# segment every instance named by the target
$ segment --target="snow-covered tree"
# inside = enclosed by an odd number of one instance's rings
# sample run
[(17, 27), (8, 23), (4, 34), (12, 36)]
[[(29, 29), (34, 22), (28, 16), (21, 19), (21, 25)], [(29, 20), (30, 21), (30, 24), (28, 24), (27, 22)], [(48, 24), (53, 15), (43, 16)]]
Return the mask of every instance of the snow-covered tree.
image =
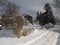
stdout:
[(42, 13), (40, 12), (39, 16), (38, 14), (37, 17), (38, 21), (39, 19), (39, 23), (41, 26), (47, 24), (48, 23), (52, 23), (54, 26), (56, 24), (54, 14), (53, 16), (52, 10), (49, 4), (50, 3), (46, 3), (44, 7), (44, 8), (46, 12)]

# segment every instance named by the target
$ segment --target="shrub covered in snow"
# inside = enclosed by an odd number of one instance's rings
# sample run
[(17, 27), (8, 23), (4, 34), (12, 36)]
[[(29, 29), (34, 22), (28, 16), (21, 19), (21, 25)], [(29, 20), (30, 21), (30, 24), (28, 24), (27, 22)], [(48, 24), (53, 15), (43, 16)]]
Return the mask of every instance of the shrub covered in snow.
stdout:
[(23, 18), (19, 15), (16, 17), (15, 18), (14, 28), (14, 32), (18, 37), (18, 39), (21, 35), (22, 37), (22, 31), (24, 30), (22, 30), (24, 22), (23, 23)]

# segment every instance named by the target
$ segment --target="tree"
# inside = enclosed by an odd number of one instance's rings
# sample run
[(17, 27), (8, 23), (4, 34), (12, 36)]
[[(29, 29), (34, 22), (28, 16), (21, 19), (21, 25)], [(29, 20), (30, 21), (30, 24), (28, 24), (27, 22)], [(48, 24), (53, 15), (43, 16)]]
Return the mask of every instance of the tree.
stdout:
[(0, 7), (4, 8), (2, 10), (4, 11), (4, 15), (16, 15), (14, 14), (18, 13), (18, 9), (21, 7), (19, 7), (14, 3), (12, 3), (6, 0), (0, 0)]
[(39, 20), (39, 24), (42, 26), (48, 23), (52, 23), (54, 26), (56, 24), (55, 19), (55, 17), (53, 15), (52, 10), (49, 4), (50, 3), (46, 3), (44, 7), (44, 8), (46, 12), (42, 13), (40, 12), (39, 16), (37, 16), (38, 20)]
[(9, 2), (6, 9), (6, 15), (16, 15), (14, 14), (18, 13), (18, 6), (15, 4), (13, 4)]
[(39, 20), (40, 16), (40, 14), (38, 10), (37, 13), (37, 18), (36, 16), (37, 20)]
[(18, 39), (21, 35), (22, 37), (22, 30), (24, 22), (22, 17), (18, 12), (19, 7), (14, 3), (14, 4), (8, 1), (1, 0), (0, 3), (1, 3), (0, 7), (1, 6), (5, 9), (2, 11), (5, 11), (4, 15), (2, 17), (2, 19), (1, 19), (4, 24), (4, 26), (7, 26), (5, 27), (10, 26), (13, 28), (14, 28), (14, 32), (16, 36), (17, 34)]
[(60, 4), (60, 0), (55, 0), (56, 4)]

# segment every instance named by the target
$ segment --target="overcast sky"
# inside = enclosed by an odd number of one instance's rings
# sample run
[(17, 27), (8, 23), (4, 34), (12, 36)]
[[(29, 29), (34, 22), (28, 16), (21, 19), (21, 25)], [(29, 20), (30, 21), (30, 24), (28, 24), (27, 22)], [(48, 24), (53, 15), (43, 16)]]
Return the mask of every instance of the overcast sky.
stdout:
[[(31, 15), (36, 16), (36, 12), (39, 11), (44, 12), (44, 8), (43, 10), (45, 4), (48, 3), (50, 3), (50, 5), (54, 3), (53, 0), (8, 0), (11, 1), (13, 3), (15, 3), (22, 8), (19, 10), (23, 13)], [(53, 8), (53, 13), (55, 10), (55, 8)]]
[(41, 10), (41, 6), (43, 9), (43, 7), (45, 4), (46, 3), (53, 3), (53, 1), (51, 0), (8, 0), (14, 2), (15, 3), (23, 8), (27, 10), (37, 11), (40, 10), (38, 11), (43, 10), (42, 8)]

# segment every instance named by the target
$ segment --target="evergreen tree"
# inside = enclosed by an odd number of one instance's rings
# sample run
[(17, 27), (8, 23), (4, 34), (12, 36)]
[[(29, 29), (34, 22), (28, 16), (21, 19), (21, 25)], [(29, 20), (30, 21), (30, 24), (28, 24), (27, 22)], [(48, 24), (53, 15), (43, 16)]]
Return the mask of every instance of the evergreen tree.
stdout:
[(37, 20), (39, 20), (40, 16), (39, 11), (37, 11)]
[(39, 15), (37, 11), (37, 19), (39, 20), (39, 24), (42, 26), (48, 23), (52, 23), (54, 26), (56, 24), (54, 14), (53, 16), (52, 10), (49, 4), (50, 3), (46, 3), (44, 7), (44, 8), (46, 12), (42, 13), (41, 14), (41, 11)]

